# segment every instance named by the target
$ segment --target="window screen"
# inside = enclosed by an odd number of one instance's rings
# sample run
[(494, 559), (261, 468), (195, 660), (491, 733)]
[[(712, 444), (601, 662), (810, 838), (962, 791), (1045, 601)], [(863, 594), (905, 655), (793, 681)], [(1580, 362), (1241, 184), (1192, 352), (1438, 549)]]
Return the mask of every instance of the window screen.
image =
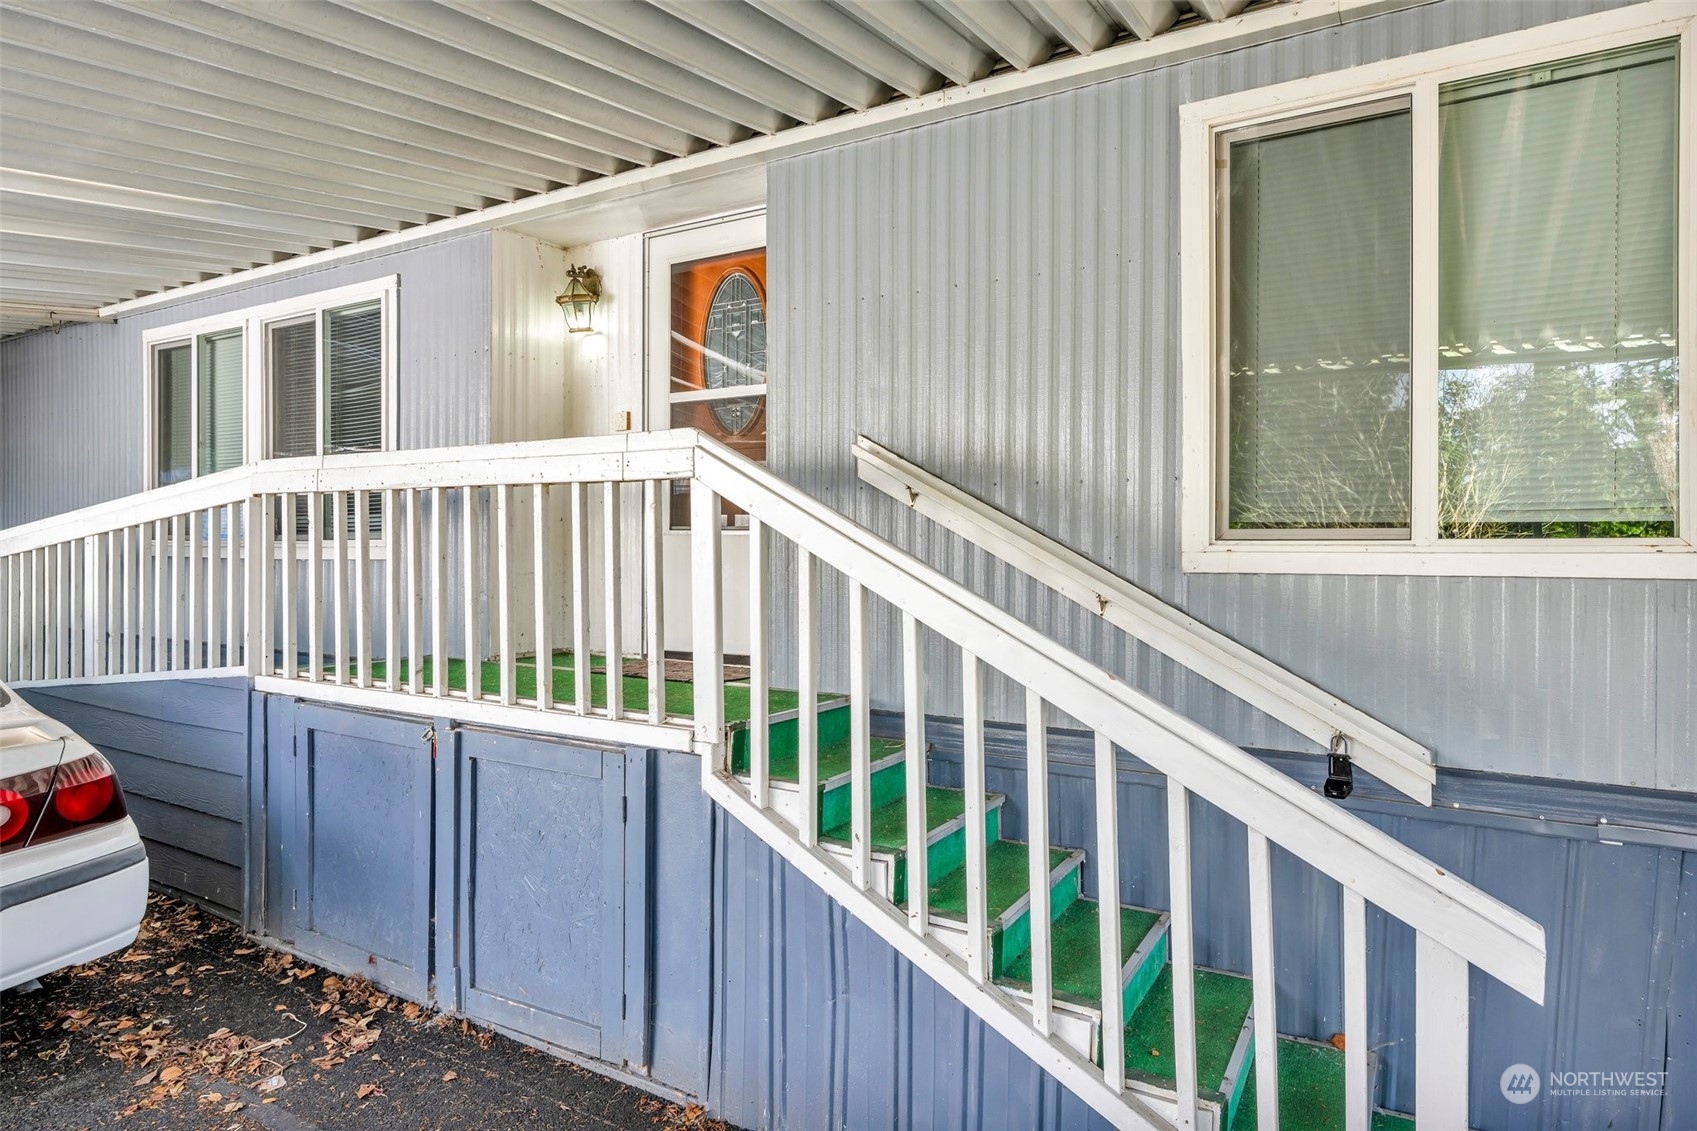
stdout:
[(1410, 356), (1411, 128), (1408, 110), (1387, 107), (1364, 116), (1228, 142), (1229, 178), (1225, 265), (1228, 276), (1227, 473), (1229, 530), (1406, 528), (1410, 520)]
[(156, 348), (153, 355), (155, 442), (157, 483), (162, 486), (186, 480), (192, 476), (193, 424), (192, 350), (188, 343)]
[(197, 361), (198, 425), (197, 474), (208, 474), (239, 466), (243, 456), (243, 339), (240, 329), (202, 336), (199, 340)]
[(1448, 87), (1440, 94), (1440, 523), (1444, 537), (1670, 536), (1676, 533), (1678, 397), (1676, 261), (1677, 247), (1678, 66), (1672, 42), (1586, 57)]

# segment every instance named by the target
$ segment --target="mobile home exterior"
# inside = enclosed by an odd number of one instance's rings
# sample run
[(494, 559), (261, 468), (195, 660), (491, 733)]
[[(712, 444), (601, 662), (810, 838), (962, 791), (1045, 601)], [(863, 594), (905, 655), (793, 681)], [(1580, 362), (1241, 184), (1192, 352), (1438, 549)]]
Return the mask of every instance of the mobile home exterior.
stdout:
[[(547, 212), (503, 206), (113, 304), (104, 320), (38, 329), (0, 341), (0, 509), (6, 679), (110, 754), (164, 885), (239, 919), (253, 935), (757, 1128), (1178, 1126), (1436, 1126), (1681, 1128), (1697, 1118), (1697, 595), (1692, 184), (1697, 8), (1679, 2), (1296, 3), (1082, 6), (1100, 24), (1121, 7), (1184, 19), (1058, 56), (717, 148), (563, 190)], [(907, 6), (991, 48), (1062, 4)], [(575, 264), (598, 269), (592, 333), (568, 333), (558, 310)], [(1562, 1086), (1571, 1073), (1648, 1072), (1646, 1088)], [(1542, 1085), (1529, 1097), (1508, 1084), (1527, 1065)]]

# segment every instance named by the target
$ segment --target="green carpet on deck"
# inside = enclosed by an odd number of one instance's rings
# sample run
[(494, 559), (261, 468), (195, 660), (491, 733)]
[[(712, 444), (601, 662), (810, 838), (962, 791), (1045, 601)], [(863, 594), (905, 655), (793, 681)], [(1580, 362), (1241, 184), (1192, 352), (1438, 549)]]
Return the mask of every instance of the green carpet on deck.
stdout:
[[(1196, 1046), (1199, 1086), (1215, 1098), (1254, 996), (1250, 979), (1199, 968), (1195, 973)], [(1130, 1071), (1169, 1081), (1176, 1078), (1173, 1055), (1172, 967), (1165, 967), (1126, 1029), (1126, 1067)]]
[[(1029, 888), (1028, 845), (1023, 842), (999, 840), (987, 845), (987, 876), (988, 918), (993, 920), (1027, 893)], [(961, 867), (939, 880), (929, 890), (929, 907), (931, 912), (962, 920), (966, 918), (965, 868)], [(1065, 850), (1051, 849), (1050, 870), (1060, 865), (1069, 856)]]
[[(872, 846), (875, 851), (894, 852), (904, 851), (907, 843), (906, 800), (905, 796), (874, 809), (871, 814)], [(936, 787), (927, 787), (927, 830), (933, 830), (965, 813), (965, 791)], [(824, 832), (821, 839), (841, 843), (850, 843), (850, 823), (846, 821)]]
[[(1052, 974), (1055, 994), (1099, 1008), (1101, 1003), (1100, 986), (1098, 903), (1080, 898), (1070, 905), (1055, 921), (1052, 928)], [(1141, 909), (1121, 907), (1121, 968), (1129, 960), (1134, 950), (1159, 920), (1159, 913)], [(1004, 977), (1029, 991), (1031, 978), (1031, 957), (1028, 951), (1015, 960)]]
[[(574, 703), (576, 690), (574, 656), (567, 651), (553, 654), (552, 681), (554, 704), (564, 706)], [(694, 684), (673, 680), (665, 683), (666, 708), (669, 715), (688, 717), (693, 715)], [(725, 688), (726, 722), (745, 722), (750, 716), (750, 688), (728, 683)], [(536, 661), (529, 657), (515, 661), (515, 696), (521, 699), (535, 699), (537, 680)], [(637, 676), (623, 676), (622, 685), (626, 710), (639, 711), (645, 708), (648, 697), (648, 679)], [(498, 661), (485, 661), (481, 665), (479, 688), (483, 697), (498, 698), (501, 692), (501, 669)], [(773, 712), (792, 710), (799, 705), (799, 695), (795, 691), (773, 690), (769, 691), (769, 710)], [(447, 680), (449, 690), (463, 693), (466, 687), (466, 662), (452, 658), (448, 661)], [(591, 675), (590, 695), (592, 707), (606, 707), (607, 675), (597, 672)], [(434, 685), (434, 658), (426, 656), (421, 663), (421, 677), (426, 689)], [(387, 674), (386, 664), (376, 660), (371, 667), (372, 682), (380, 684)], [(404, 687), (409, 677), (409, 663), (401, 661), (398, 676)], [(604, 656), (592, 654), (592, 666), (604, 665)]]
[[(1343, 1052), (1327, 1046), (1282, 1038), (1278, 1043), (1278, 1058), (1280, 1125), (1293, 1131), (1343, 1131), (1345, 1126), (1344, 1057)], [(1255, 1131), (1257, 1117), (1257, 1087), (1255, 1075), (1251, 1069), (1234, 1125), (1236, 1131)], [(1414, 1120), (1390, 1113), (1374, 1111), (1371, 1131), (1414, 1131)]]

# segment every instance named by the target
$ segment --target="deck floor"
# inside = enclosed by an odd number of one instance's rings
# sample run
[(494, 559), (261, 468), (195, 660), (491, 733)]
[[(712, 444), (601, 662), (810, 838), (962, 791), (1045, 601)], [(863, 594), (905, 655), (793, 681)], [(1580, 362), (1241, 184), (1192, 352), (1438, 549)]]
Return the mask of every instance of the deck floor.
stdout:
[[(575, 702), (577, 673), (574, 654), (569, 651), (559, 651), (552, 654), (551, 679), (553, 701), (561, 706)], [(732, 724), (746, 722), (751, 714), (752, 691), (746, 682), (727, 683), (724, 692), (726, 721)], [(664, 682), (666, 709), (668, 716), (693, 717), (694, 683), (675, 679)], [(534, 657), (527, 656), (514, 661), (515, 698), (535, 701), (538, 681), (538, 666)], [(604, 655), (591, 653), (590, 698), (592, 707), (605, 709), (607, 702), (607, 679)], [(627, 710), (640, 710), (648, 703), (649, 681), (645, 676), (622, 676), (622, 694)], [(502, 694), (500, 661), (486, 660), (479, 665), (479, 695), (496, 699)], [(464, 659), (448, 658), (446, 678), (449, 692), (465, 693), (469, 666)], [(798, 692), (775, 688), (767, 694), (770, 713), (795, 709), (801, 701)], [(434, 685), (436, 657), (425, 655), (420, 664), (422, 682), (428, 687)], [(377, 660), (371, 664), (371, 678), (376, 683), (387, 678), (388, 671), (386, 663)], [(397, 675), (403, 685), (410, 679), (410, 663), (401, 660)], [(832, 697), (821, 694), (822, 701)]]

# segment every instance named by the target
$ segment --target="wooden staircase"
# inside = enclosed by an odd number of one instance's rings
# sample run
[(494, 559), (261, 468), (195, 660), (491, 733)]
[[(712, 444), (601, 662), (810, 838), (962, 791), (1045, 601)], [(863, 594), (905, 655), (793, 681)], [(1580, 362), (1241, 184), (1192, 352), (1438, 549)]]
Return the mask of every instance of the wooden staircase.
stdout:
[[(1099, 900), (1086, 897), (1089, 848), (1050, 846), (1048, 870), (1054, 1036), (1099, 1065), (1103, 1056)], [(1170, 918), (1165, 910), (1121, 904), (1119, 997), (1125, 1023), (1123, 1047), (1127, 1085), (1159, 1100), (1176, 1101)], [(1214, 1125), (1222, 1131), (1256, 1126), (1253, 985), (1245, 973), (1199, 968), (1194, 973), (1199, 1101)], [(1015, 1004), (1029, 1009), (1032, 991), (1030, 845), (1004, 836), (1005, 795), (986, 792), (982, 842), (985, 846), (987, 949), (993, 983)], [(927, 785), (926, 806), (929, 935), (962, 961), (968, 958), (967, 826), (965, 790)], [(909, 905), (905, 747), (899, 738), (871, 738), (871, 891), (904, 910)], [(1343, 1051), (1327, 1044), (1281, 1034), (1279, 1127), (1299, 1131), (1344, 1131)], [(823, 696), (817, 709), (818, 846), (847, 869), (852, 857), (852, 710), (848, 699)], [(772, 714), (767, 729), (771, 763), (770, 797), (773, 810), (795, 822), (801, 818), (798, 709)], [(749, 721), (729, 724), (733, 775), (746, 787), (751, 784)], [(1411, 1116), (1376, 1110), (1372, 1124), (1375, 1131), (1413, 1129)]]

